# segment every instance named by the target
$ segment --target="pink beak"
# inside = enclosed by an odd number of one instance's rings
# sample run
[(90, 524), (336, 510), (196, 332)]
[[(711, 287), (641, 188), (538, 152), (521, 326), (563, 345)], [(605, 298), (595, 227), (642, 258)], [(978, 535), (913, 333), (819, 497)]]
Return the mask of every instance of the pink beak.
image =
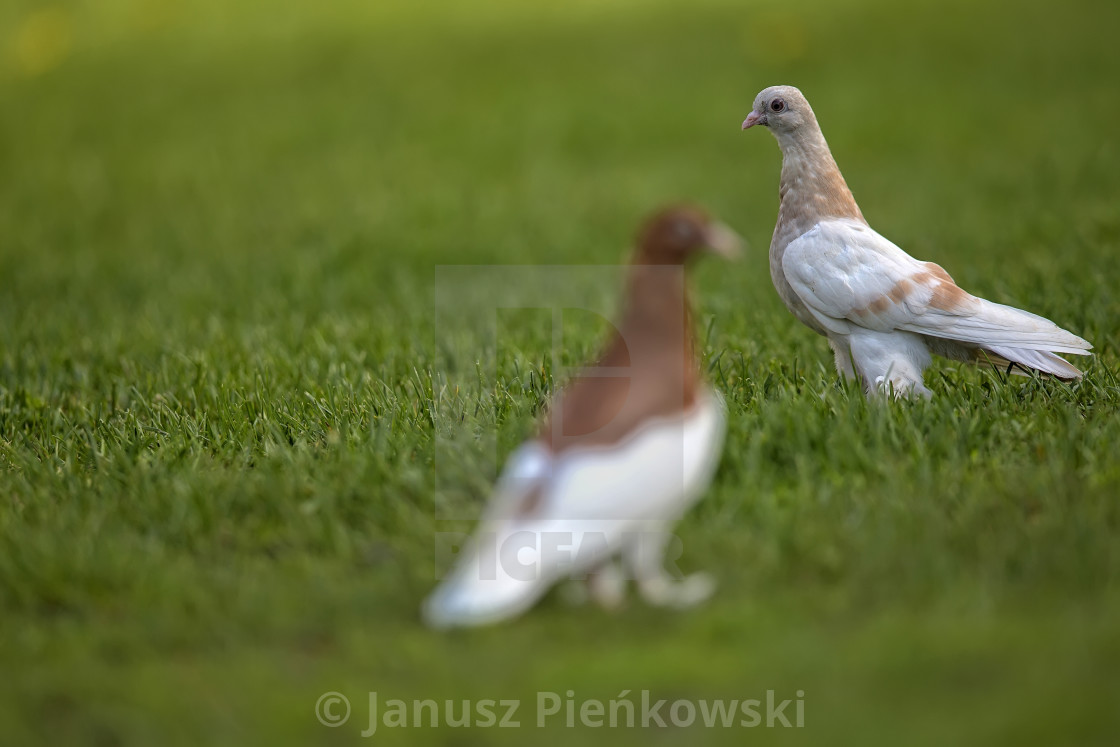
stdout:
[(742, 130), (745, 130), (759, 123), (762, 116), (753, 110), (742, 123)]

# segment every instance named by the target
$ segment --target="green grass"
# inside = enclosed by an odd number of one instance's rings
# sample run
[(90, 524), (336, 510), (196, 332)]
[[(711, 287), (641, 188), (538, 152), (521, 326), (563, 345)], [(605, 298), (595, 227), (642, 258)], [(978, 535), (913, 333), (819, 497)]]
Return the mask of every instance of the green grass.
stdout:
[[(1120, 201), (1115, 3), (727, 1), (528, 3), (296, 3), (106, 0), (96, 3), (7, 3), (0, 16), (0, 742), (7, 744), (340, 744), (361, 741), (367, 690), (386, 698), (528, 698), (521, 720), (531, 726), (535, 691), (574, 691), (579, 701), (650, 689), (657, 698), (746, 698), (805, 691), (806, 729), (378, 731), (376, 740), (415, 743), (596, 743), (965, 744), (1112, 744), (1120, 727), (1120, 360), (1117, 355)], [(530, 313), (502, 317), (509, 335), (478, 353), (489, 365), (467, 389), (451, 388), (439, 346), (473, 341), (435, 318), (438, 265), (618, 263), (639, 218), (662, 201), (684, 197), (700, 201), (746, 235), (753, 248), (738, 265), (700, 266), (694, 279), (705, 332), (704, 356), (732, 411), (726, 452), (711, 493), (679, 527), (685, 567), (714, 571), (719, 594), (701, 610), (677, 615), (633, 603), (616, 615), (566, 605), (558, 594), (514, 624), (446, 636), (420, 627), (417, 605), (433, 585), (435, 533), (464, 529), (487, 496), (469, 445), (439, 452), (444, 414), (509, 451), (552, 390), (551, 338)], [(970, 291), (1049, 316), (1097, 345), (1084, 382), (1066, 386), (937, 364), (927, 377), (934, 401), (876, 406), (836, 381), (826, 344), (788, 316), (770, 285), (765, 252), (776, 211), (779, 150), (768, 135), (738, 128), (759, 88), (788, 81), (810, 97), (841, 166), (872, 225), (917, 256), (941, 263)], [(588, 314), (565, 327), (564, 361), (576, 362), (594, 350), (602, 325)], [(315, 699), (330, 689), (354, 701), (352, 722), (330, 730), (314, 719)]]

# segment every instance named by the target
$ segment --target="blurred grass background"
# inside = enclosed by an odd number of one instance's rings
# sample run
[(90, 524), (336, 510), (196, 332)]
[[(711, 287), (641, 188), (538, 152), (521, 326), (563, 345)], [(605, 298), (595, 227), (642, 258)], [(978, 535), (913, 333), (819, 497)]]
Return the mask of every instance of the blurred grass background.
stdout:
[[(342, 744), (359, 740), (367, 690), (388, 698), (529, 698), (540, 689), (604, 700), (649, 688), (657, 697), (740, 698), (805, 691), (805, 730), (379, 730), (377, 740), (417, 743), (711, 742), (805, 744), (1113, 744), (1120, 725), (1120, 543), (1116, 279), (1120, 277), (1118, 5), (1106, 2), (909, 2), (586, 0), (550, 5), (511, 0), (295, 3), (135, 0), (47, 4), (14, 0), (0, 7), (0, 662), (0, 726), (5, 744)], [(711, 494), (680, 527), (686, 567), (714, 570), (721, 590), (705, 609), (677, 616), (635, 604), (614, 616), (551, 599), (514, 625), (447, 636), (420, 628), (416, 608), (433, 583), (433, 409), (444, 393), (434, 364), (433, 277), (438, 264), (610, 264), (620, 261), (637, 220), (655, 204), (683, 197), (700, 201), (745, 234), (754, 248), (737, 266), (700, 266), (696, 279), (709, 368), (733, 411), (727, 451)], [(767, 134), (738, 132), (756, 91), (772, 83), (796, 83), (812, 101), (837, 158), (872, 225), (917, 256), (942, 263), (968, 290), (1048, 316), (1097, 344), (1086, 381), (1069, 387), (938, 365), (928, 376), (934, 402), (876, 408), (836, 382), (826, 344), (789, 317), (770, 285), (765, 253), (776, 212), (779, 152)], [(492, 351), (500, 365), (475, 416), (479, 430), (525, 433), (552, 384), (547, 333)], [(314, 701), (325, 690), (343, 691), (356, 705), (351, 724), (329, 730), (314, 719)], [(570, 354), (578, 360), (597, 346), (591, 321)]]

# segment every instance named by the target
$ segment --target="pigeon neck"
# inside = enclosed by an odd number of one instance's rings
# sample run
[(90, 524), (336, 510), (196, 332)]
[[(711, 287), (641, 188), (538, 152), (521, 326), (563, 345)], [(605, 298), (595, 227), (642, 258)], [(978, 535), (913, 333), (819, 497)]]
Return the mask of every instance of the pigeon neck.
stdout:
[(650, 334), (662, 337), (687, 337), (687, 323), (690, 311), (685, 279), (685, 267), (679, 264), (635, 264), (630, 268), (627, 286), (627, 295), (623, 316), (624, 324), (640, 334)]
[(814, 123), (795, 132), (779, 134), (778, 138), (783, 154), (783, 162), (780, 185), (780, 221), (799, 224), (805, 232), (822, 220), (844, 218), (866, 223), (842, 175), (819, 128)]
[(686, 373), (685, 384), (685, 404), (690, 404), (694, 395), (695, 377), (691, 374), (696, 367), (691, 331), (692, 315), (687, 289), (684, 265), (633, 265), (630, 269), (625, 305), (620, 330), (627, 344), (641, 346), (641, 353), (636, 349), (631, 349), (631, 354), (660, 359), (667, 357), (681, 359)]

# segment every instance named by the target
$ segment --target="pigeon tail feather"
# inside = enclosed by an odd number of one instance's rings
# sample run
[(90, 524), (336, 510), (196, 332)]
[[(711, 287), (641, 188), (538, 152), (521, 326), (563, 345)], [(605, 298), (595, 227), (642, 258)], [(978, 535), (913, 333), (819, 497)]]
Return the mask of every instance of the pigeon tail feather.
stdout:
[(1079, 355), (1090, 355), (1091, 343), (1064, 329), (1048, 319), (1024, 310), (972, 296), (969, 304), (976, 304), (964, 314), (942, 317), (936, 327), (923, 324), (902, 324), (900, 328), (948, 339), (975, 344), (993, 351), (994, 346)]
[(985, 349), (1003, 359), (1011, 366), (1012, 364), (1025, 367), (1029, 369), (1065, 380), (1074, 380), (1081, 379), (1083, 374), (1080, 370), (1062, 358), (1049, 351), (1025, 348), (1014, 348), (1002, 346), (989, 346)]

